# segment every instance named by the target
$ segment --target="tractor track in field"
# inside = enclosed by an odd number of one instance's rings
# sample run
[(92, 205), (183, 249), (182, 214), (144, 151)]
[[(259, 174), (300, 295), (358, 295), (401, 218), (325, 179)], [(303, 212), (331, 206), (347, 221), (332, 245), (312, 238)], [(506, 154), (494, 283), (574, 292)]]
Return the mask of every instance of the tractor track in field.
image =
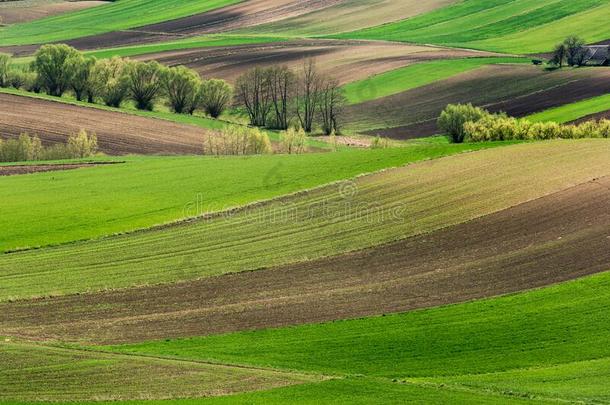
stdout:
[(468, 222), (404, 240), (352, 253), (258, 271), (234, 274), (181, 283), (0, 304), (0, 333), (32, 339), (76, 341), (91, 343), (113, 343), (221, 333), (370, 316), (461, 302), (536, 288), (604, 271), (610, 270), (610, 177), (605, 177)]

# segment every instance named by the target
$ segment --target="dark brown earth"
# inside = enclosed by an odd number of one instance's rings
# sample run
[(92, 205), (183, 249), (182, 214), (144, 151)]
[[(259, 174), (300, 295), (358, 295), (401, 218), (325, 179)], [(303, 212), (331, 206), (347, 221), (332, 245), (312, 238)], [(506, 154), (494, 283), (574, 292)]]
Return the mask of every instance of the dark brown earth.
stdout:
[(447, 104), (472, 102), (493, 112), (503, 111), (512, 116), (521, 117), (550, 108), (610, 93), (610, 68), (593, 68), (548, 72), (532, 66), (516, 66), (498, 65), (472, 71), (435, 83), (392, 96), (348, 107), (347, 114), (348, 120), (379, 121), (380, 128), (365, 133), (399, 139), (408, 139), (436, 134), (440, 132), (436, 125), (437, 117)]
[(135, 154), (200, 154), (202, 146), (205, 130), (195, 126), (179, 124), (164, 120), (142, 117), (129, 114), (79, 106), (27, 97), (0, 94), (0, 137), (16, 137), (23, 133), (39, 136), (43, 144), (64, 143), (69, 135), (76, 133), (82, 129), (97, 136), (100, 151), (112, 155)]
[(89, 162), (87, 163), (59, 164), (42, 164), (20, 165), (0, 166), (0, 176), (8, 176), (28, 174), (55, 171), (70, 170), (87, 167), (119, 163), (117, 162)]
[(404, 311), (472, 300), (544, 286), (599, 272), (610, 270), (610, 178), (606, 177), (481, 218), (429, 234), (359, 252), (277, 268), (217, 277), (186, 283), (122, 290), (111, 292), (0, 304), (0, 334), (35, 339), (56, 339), (94, 343), (132, 342), (153, 339), (212, 334), (325, 321)]
[(370, 41), (334, 40), (312, 39), (226, 47), (212, 47), (165, 52), (140, 56), (140, 60), (156, 60), (166, 65), (185, 65), (199, 72), (202, 76), (225, 79), (232, 82), (242, 73), (255, 66), (266, 66), (284, 64), (294, 68), (299, 67), (306, 58), (315, 58), (319, 69), (337, 77), (342, 84), (361, 79), (390, 70), (419, 62), (442, 59), (494, 55), (490, 53), (474, 51), (397, 43)]

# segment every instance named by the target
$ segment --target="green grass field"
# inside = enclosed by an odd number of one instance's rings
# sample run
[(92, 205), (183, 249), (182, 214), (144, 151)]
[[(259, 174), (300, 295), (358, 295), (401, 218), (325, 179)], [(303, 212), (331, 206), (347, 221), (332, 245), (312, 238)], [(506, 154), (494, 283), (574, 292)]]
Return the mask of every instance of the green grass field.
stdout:
[(589, 115), (605, 111), (610, 110), (610, 94), (581, 101), (546, 110), (539, 113), (533, 114), (527, 117), (528, 120), (536, 122), (552, 121), (560, 123), (570, 122)]
[[(337, 36), (343, 38), (390, 40), (398, 41), (435, 44), (507, 52), (518, 54), (550, 51), (555, 43), (572, 34), (579, 34), (590, 42), (604, 40), (610, 37), (610, 29), (607, 24), (595, 23), (607, 15), (610, 5), (607, 0), (579, 0), (567, 2), (560, 0), (468, 0), (413, 18)], [(592, 24), (591, 17), (597, 19)]]
[[(94, 241), (0, 256), (0, 300), (37, 296), (56, 295), (153, 283), (171, 282), (255, 269), (337, 254), (380, 244), (456, 224), (518, 204), (610, 173), (610, 163), (607, 159), (610, 143), (605, 140), (551, 142), (517, 145), (449, 157), (359, 178), (352, 182), (326, 186), (286, 199), (190, 224)], [(541, 181), (531, 182), (532, 175)], [(564, 170), (556, 171), (557, 164)]]
[(609, 398), (608, 386), (601, 382), (608, 378), (608, 360), (610, 349), (607, 344), (607, 336), (610, 332), (608, 318), (608, 303), (610, 299), (610, 272), (551, 287), (503, 297), (396, 315), (224, 335), (106, 347), (110, 351), (244, 364), (340, 375), (362, 374), (371, 377), (396, 378), (421, 383), (426, 382), (458, 385), (483, 392), (512, 393), (516, 396), (606, 402)]
[(196, 0), (192, 1), (170, 0), (161, 1), (151, 0), (120, 0), (102, 6), (16, 25), (0, 29), (0, 46), (44, 43), (65, 40), (119, 30), (127, 29), (174, 19), (208, 11), (239, 2), (241, 0)]
[(356, 104), (385, 97), (449, 78), (449, 77), (487, 65), (511, 63), (530, 63), (529, 59), (519, 58), (468, 58), (443, 60), (420, 63), (384, 73), (362, 80), (350, 83), (344, 86), (345, 94), (349, 104)]
[[(322, 153), (286, 156), (276, 155), (245, 157), (141, 157), (111, 158), (126, 163), (22, 176), (0, 177), (0, 192), (3, 196), (0, 227), (5, 230), (0, 244), (0, 251), (26, 247), (50, 245), (85, 239), (92, 239), (119, 232), (123, 232), (169, 222), (208, 211), (216, 211), (278, 196), (371, 172), (412, 162), (461, 152), (473, 147), (461, 145), (421, 143), (402, 148), (371, 150), (347, 150), (334, 153)], [(23, 210), (23, 201), (29, 201), (27, 211)], [(487, 147), (482, 145), (473, 148)]]

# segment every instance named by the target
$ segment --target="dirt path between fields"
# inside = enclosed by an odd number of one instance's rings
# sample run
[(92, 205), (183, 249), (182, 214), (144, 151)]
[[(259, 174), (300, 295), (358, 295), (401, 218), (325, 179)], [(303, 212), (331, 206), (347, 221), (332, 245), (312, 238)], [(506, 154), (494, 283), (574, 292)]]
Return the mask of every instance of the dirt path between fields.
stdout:
[(11, 176), (45, 172), (71, 170), (81, 168), (91, 167), (103, 165), (122, 163), (123, 162), (89, 162), (85, 163), (54, 164), (42, 164), (18, 165), (0, 166), (0, 176)]
[(610, 270), (610, 177), (606, 177), (484, 217), (426, 235), (350, 254), (265, 270), (223, 276), (186, 283), (0, 304), (0, 335), (12, 335), (35, 339), (52, 339), (101, 343), (130, 342), (154, 339), (212, 334), (351, 318), (404, 311), (472, 300), (544, 286), (599, 272)]

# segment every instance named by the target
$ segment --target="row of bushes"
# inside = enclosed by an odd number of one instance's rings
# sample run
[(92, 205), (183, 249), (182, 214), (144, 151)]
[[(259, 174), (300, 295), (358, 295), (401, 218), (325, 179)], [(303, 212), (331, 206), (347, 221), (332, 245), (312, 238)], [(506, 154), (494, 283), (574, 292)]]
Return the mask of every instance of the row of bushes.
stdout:
[(97, 139), (95, 135), (88, 135), (85, 131), (81, 131), (70, 136), (65, 144), (55, 144), (47, 147), (43, 146), (39, 138), (35, 136), (31, 137), (27, 134), (22, 134), (18, 138), (5, 140), (0, 139), (0, 162), (19, 162), (23, 161), (56, 160), (82, 158), (93, 156), (97, 153)]
[(156, 103), (163, 99), (174, 112), (193, 114), (198, 108), (216, 119), (232, 102), (232, 87), (222, 80), (202, 80), (197, 72), (183, 66), (175, 67), (165, 67), (156, 62), (141, 62), (119, 57), (99, 60), (89, 57), (69, 46), (63, 44), (42, 46), (36, 53), (28, 70), (24, 71), (11, 67), (11, 56), (0, 53), (0, 87), (15, 87), (38, 93), (43, 91), (50, 95), (60, 97), (70, 90), (78, 100), (92, 103), (100, 101), (110, 107), (119, 107), (127, 100), (132, 100), (138, 109), (153, 110)]
[[(217, 133), (211, 134), (207, 134), (204, 139), (203, 151), (204, 155), (247, 155), (268, 154), (273, 153), (272, 145), (267, 133), (255, 127), (227, 126)], [(307, 149), (307, 135), (303, 129), (294, 129), (292, 127), (280, 133), (279, 151), (289, 154), (299, 154), (304, 153)]]
[(610, 120), (591, 121), (585, 122), (579, 125), (563, 125), (553, 122), (541, 122), (533, 123), (525, 119), (520, 119), (499, 115), (490, 115), (476, 122), (467, 122), (464, 126), (466, 138), (469, 142), (489, 141), (520, 140), (576, 139), (583, 138), (606, 138), (610, 137)]
[(521, 119), (510, 117), (503, 113), (493, 114), (486, 110), (469, 104), (456, 104), (447, 106), (440, 116), (438, 122), (439, 127), (446, 132), (454, 143), (488, 141), (525, 140), (569, 139), (590, 138), (610, 138), (610, 120), (590, 121), (577, 125), (563, 125), (553, 122), (538, 122), (534, 123), (525, 119)]

